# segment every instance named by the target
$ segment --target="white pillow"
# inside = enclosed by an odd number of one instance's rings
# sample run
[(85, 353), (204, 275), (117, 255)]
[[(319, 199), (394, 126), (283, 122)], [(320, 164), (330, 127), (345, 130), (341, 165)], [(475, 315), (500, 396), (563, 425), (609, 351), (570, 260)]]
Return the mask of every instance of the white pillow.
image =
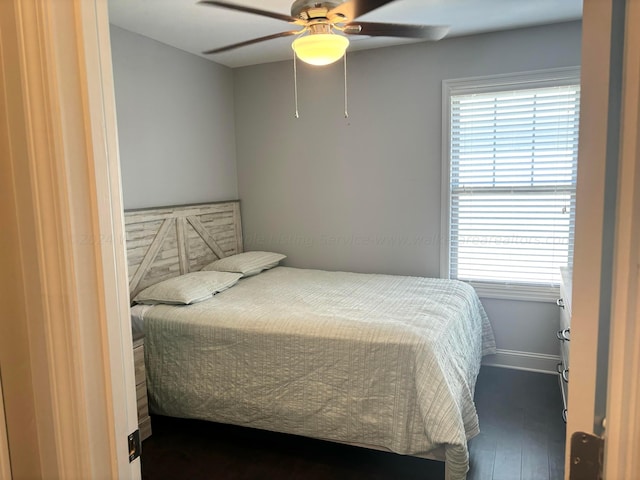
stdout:
[(203, 267), (202, 271), (219, 271), (240, 273), (245, 277), (257, 274), (264, 270), (277, 266), (280, 261), (286, 257), (285, 255), (271, 252), (257, 251), (251, 251), (229, 256), (215, 261)]
[(205, 300), (212, 297), (215, 294), (225, 290), (234, 285), (242, 276), (241, 274), (224, 272), (209, 271), (201, 272), (193, 272), (168, 279), (148, 287), (140, 292), (133, 300), (135, 303), (152, 304), (190, 304)]

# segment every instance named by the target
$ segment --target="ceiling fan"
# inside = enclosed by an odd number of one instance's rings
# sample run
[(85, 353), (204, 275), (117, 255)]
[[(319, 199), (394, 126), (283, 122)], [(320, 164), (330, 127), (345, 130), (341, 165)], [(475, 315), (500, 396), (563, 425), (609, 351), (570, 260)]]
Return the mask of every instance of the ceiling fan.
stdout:
[(301, 60), (314, 65), (327, 65), (342, 58), (349, 44), (348, 35), (356, 35), (412, 38), (435, 41), (444, 37), (449, 30), (449, 26), (437, 26), (355, 21), (361, 16), (395, 0), (347, 0), (342, 2), (333, 0), (320, 1), (314, 0), (295, 0), (291, 7), (291, 16), (221, 1), (209, 0), (200, 0), (199, 4), (219, 7), (268, 17), (284, 21), (303, 28), (273, 34), (206, 51), (202, 54), (214, 54), (257, 43), (282, 37), (298, 35), (298, 38), (291, 44), (296, 56)]

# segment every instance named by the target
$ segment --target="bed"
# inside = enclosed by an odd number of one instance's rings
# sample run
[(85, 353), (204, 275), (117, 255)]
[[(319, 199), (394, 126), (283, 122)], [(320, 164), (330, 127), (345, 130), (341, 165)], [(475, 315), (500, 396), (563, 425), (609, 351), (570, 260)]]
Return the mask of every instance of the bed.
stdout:
[[(461, 282), (439, 279), (310, 270), (278, 266), (239, 280), (236, 284), (206, 300), (189, 305), (136, 306), (135, 311), (144, 328), (149, 404), (154, 413), (185, 418), (194, 418), (276, 431), (445, 461), (446, 479), (464, 479), (469, 466), (467, 441), (480, 431), (473, 401), (474, 386), (483, 354), (495, 353), (495, 342), (487, 317), (473, 288)], [(134, 211), (125, 213), (131, 298), (146, 287), (178, 275), (196, 271), (212, 261), (243, 252), (239, 205), (236, 201), (213, 204)]]

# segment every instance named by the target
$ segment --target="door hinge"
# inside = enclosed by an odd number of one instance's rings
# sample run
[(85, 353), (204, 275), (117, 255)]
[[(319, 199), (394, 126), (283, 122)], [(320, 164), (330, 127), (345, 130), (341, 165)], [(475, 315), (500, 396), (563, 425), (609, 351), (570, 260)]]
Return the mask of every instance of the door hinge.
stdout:
[(583, 432), (574, 432), (571, 437), (570, 464), (569, 480), (603, 480), (604, 439), (596, 435)]
[(140, 456), (141, 452), (140, 431), (136, 430), (128, 436), (129, 459), (130, 463)]

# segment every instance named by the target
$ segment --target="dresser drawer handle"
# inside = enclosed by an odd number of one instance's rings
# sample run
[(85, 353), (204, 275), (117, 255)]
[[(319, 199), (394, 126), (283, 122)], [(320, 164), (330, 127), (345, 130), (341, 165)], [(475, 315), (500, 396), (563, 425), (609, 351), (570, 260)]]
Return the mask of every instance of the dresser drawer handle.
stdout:
[(557, 372), (565, 383), (569, 382), (568, 376), (569, 372), (569, 368), (563, 368), (564, 366), (562, 362), (561, 362), (557, 364), (556, 369), (557, 367)]
[(566, 422), (567, 424), (567, 409), (565, 409), (567, 408), (563, 409), (562, 414), (562, 418), (565, 424)]
[(570, 328), (565, 328), (567, 329), (559, 330), (556, 335), (559, 341), (570, 341)]
[(564, 299), (562, 298), (560, 298), (556, 300), (556, 302), (557, 306), (564, 309), (565, 308)]

